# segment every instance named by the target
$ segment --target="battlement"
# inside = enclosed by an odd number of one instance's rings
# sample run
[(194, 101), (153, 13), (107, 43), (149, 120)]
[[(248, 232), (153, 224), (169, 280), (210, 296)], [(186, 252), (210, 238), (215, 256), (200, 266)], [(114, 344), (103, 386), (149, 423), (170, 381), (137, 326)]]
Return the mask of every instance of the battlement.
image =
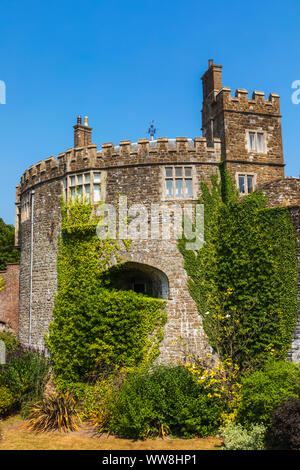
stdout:
[(265, 99), (265, 93), (260, 91), (253, 91), (251, 99), (250, 100), (248, 91), (244, 89), (237, 89), (232, 97), (231, 88), (224, 87), (216, 94), (215, 101), (217, 106), (224, 109), (224, 111), (229, 110), (244, 112), (264, 114), (274, 114), (280, 116), (280, 98), (278, 94), (274, 93), (270, 93), (268, 99)]
[(42, 160), (25, 171), (21, 178), (19, 192), (21, 193), (38, 184), (52, 179), (63, 178), (66, 174), (91, 168), (105, 170), (110, 168), (126, 166), (151, 165), (151, 164), (185, 162), (219, 162), (221, 153), (221, 143), (220, 139), (215, 139), (212, 146), (208, 146), (205, 137), (197, 137), (193, 139), (185, 137), (177, 137), (176, 139), (160, 138), (152, 141), (148, 139), (141, 139), (133, 143), (128, 140), (122, 141), (116, 146), (112, 143), (103, 143), (101, 150), (97, 151), (97, 144), (91, 144), (84, 147), (71, 148), (62, 153), (58, 154), (57, 158), (51, 156), (44, 160)]
[(106, 143), (102, 144), (102, 150), (97, 153), (98, 157), (102, 156), (104, 157), (108, 155), (113, 156), (118, 156), (136, 154), (141, 154), (145, 156), (164, 153), (189, 152), (189, 153), (208, 152), (213, 153), (218, 151), (220, 148), (220, 139), (215, 139), (213, 145), (214, 146), (208, 146), (205, 137), (197, 137), (193, 139), (185, 137), (177, 137), (176, 139), (160, 138), (152, 141), (148, 139), (139, 139), (138, 142), (131, 143), (131, 141), (120, 141), (119, 145), (116, 146), (112, 143)]

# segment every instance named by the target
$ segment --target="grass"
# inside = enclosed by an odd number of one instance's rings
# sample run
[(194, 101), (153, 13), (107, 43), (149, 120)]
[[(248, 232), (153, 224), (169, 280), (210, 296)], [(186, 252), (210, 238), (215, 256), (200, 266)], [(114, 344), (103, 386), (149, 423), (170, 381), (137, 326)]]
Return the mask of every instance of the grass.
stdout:
[(215, 450), (220, 449), (222, 440), (211, 437), (204, 439), (173, 439), (171, 438), (140, 441), (134, 441), (126, 439), (120, 439), (113, 436), (109, 436), (95, 437), (91, 427), (83, 423), (79, 430), (68, 433), (61, 433), (57, 431), (49, 433), (35, 433), (24, 428), (25, 421), (18, 415), (6, 419), (0, 423), (2, 438), (0, 441), (0, 451), (3, 450)]

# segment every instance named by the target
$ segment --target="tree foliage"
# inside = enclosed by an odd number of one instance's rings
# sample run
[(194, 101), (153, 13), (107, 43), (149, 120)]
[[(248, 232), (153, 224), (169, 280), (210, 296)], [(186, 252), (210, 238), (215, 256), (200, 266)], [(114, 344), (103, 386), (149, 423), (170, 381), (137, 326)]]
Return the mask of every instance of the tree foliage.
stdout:
[(6, 264), (9, 263), (19, 262), (20, 257), (18, 249), (14, 247), (14, 226), (6, 224), (0, 217), (0, 271), (6, 269)]

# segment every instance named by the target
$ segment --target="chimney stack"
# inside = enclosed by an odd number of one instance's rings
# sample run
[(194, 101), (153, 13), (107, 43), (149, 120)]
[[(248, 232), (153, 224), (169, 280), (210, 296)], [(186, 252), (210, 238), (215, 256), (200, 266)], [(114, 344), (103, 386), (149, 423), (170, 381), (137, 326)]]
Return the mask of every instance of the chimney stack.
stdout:
[(218, 91), (222, 90), (222, 65), (214, 65), (213, 59), (209, 59), (209, 67), (202, 77), (203, 89), (203, 98), (204, 100), (212, 94), (214, 98)]
[(214, 120), (214, 106), (215, 98), (217, 94), (222, 88), (222, 65), (215, 65), (213, 59), (209, 59), (208, 63), (209, 67), (202, 77), (203, 93), (202, 123), (202, 128), (203, 134), (206, 138), (208, 146), (212, 146), (214, 137), (219, 137), (218, 132)]
[(87, 146), (92, 143), (91, 142), (91, 136), (92, 128), (88, 126), (88, 118), (86, 115), (84, 118), (84, 123), (82, 126), (82, 119), (80, 115), (77, 118), (77, 123), (74, 127), (74, 148), (83, 147)]

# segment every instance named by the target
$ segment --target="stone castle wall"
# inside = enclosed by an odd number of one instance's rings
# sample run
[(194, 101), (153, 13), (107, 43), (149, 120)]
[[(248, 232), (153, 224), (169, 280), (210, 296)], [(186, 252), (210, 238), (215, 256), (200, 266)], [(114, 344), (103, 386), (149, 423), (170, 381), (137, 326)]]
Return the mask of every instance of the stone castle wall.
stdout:
[[(187, 202), (195, 204), (200, 191), (200, 183), (204, 181), (210, 183), (210, 175), (218, 173), (221, 161), (235, 179), (238, 173), (255, 174), (255, 185), (269, 184), (268, 191), (272, 195), (272, 182), (284, 181), (284, 168), (281, 133), (279, 97), (272, 93), (267, 101), (262, 92), (254, 92), (252, 99), (248, 99), (248, 91), (239, 89), (232, 98), (230, 89), (222, 88), (221, 67), (211, 63), (203, 78), (203, 95), (202, 126), (205, 137), (198, 137), (192, 140), (181, 136), (175, 139), (159, 138), (155, 141), (141, 139), (136, 143), (121, 141), (117, 147), (110, 143), (103, 143), (100, 151), (91, 141), (91, 131), (86, 118), (83, 126), (80, 117), (74, 127), (74, 147), (54, 157), (50, 157), (26, 170), (17, 189), (16, 214), (16, 242), (21, 248), (20, 281), (19, 336), (23, 343), (43, 348), (45, 333), (51, 320), (57, 286), (57, 265), (58, 239), (61, 223), (60, 207), (62, 194), (66, 192), (66, 182), (69, 177), (87, 171), (98, 171), (104, 175), (102, 196), (106, 203), (115, 204), (121, 195), (128, 197), (128, 205), (142, 202), (148, 209), (152, 203), (168, 205)], [(168, 240), (136, 240), (132, 242), (130, 250), (121, 252), (123, 260), (142, 267), (146, 273), (155, 270), (168, 279), (168, 301), (167, 305), (168, 321), (165, 327), (165, 337), (161, 345), (161, 360), (174, 362), (185, 355), (183, 343), (187, 342), (189, 351), (199, 355), (210, 349), (195, 304), (188, 291), (182, 256), (178, 250), (176, 239)], [(166, 200), (164, 193), (164, 170), (166, 166), (193, 166), (194, 200)], [(245, 133), (250, 130), (264, 132), (267, 148), (264, 153), (249, 151)], [(298, 183), (282, 183), (282, 194), (288, 193), (288, 205), (298, 204), (299, 188)], [(284, 204), (284, 195), (278, 203)]]
[[(149, 142), (146, 138), (135, 144), (125, 141), (116, 148), (111, 144), (103, 144), (101, 152), (97, 152), (97, 146), (93, 144), (80, 148), (74, 148), (58, 156), (57, 160), (52, 157), (30, 168), (23, 176), (18, 191), (19, 237), (21, 248), (20, 321), (19, 335), (22, 343), (44, 348), (44, 335), (51, 320), (56, 290), (56, 276), (57, 242), (61, 223), (60, 214), (61, 198), (66, 176), (91, 170), (99, 170), (105, 174), (105, 202), (115, 204), (118, 200), (120, 195), (127, 196), (128, 204), (143, 203), (147, 208), (153, 203), (161, 204), (164, 179), (163, 172), (165, 165), (187, 165), (195, 167), (194, 182), (198, 189), (201, 181), (210, 182), (211, 175), (218, 172), (218, 165), (220, 161), (220, 142), (216, 140), (213, 147), (207, 148), (205, 139), (201, 138), (192, 141), (185, 138), (178, 138), (171, 141), (159, 138), (157, 142)], [(168, 319), (165, 329), (165, 338), (161, 345), (161, 357), (165, 361), (174, 361), (182, 355), (183, 346), (179, 339), (188, 340), (189, 348), (195, 353), (209, 349), (195, 304), (188, 291), (182, 257), (178, 250), (176, 240), (136, 240), (131, 245), (130, 251), (121, 253), (124, 260), (159, 269), (167, 276), (169, 284), (169, 296), (167, 309)], [(166, 206), (175, 201), (165, 201)]]
[(287, 178), (275, 180), (262, 185), (258, 188), (263, 190), (267, 194), (268, 198), (268, 204), (270, 207), (281, 206), (300, 206), (300, 179), (295, 177), (287, 177)]

